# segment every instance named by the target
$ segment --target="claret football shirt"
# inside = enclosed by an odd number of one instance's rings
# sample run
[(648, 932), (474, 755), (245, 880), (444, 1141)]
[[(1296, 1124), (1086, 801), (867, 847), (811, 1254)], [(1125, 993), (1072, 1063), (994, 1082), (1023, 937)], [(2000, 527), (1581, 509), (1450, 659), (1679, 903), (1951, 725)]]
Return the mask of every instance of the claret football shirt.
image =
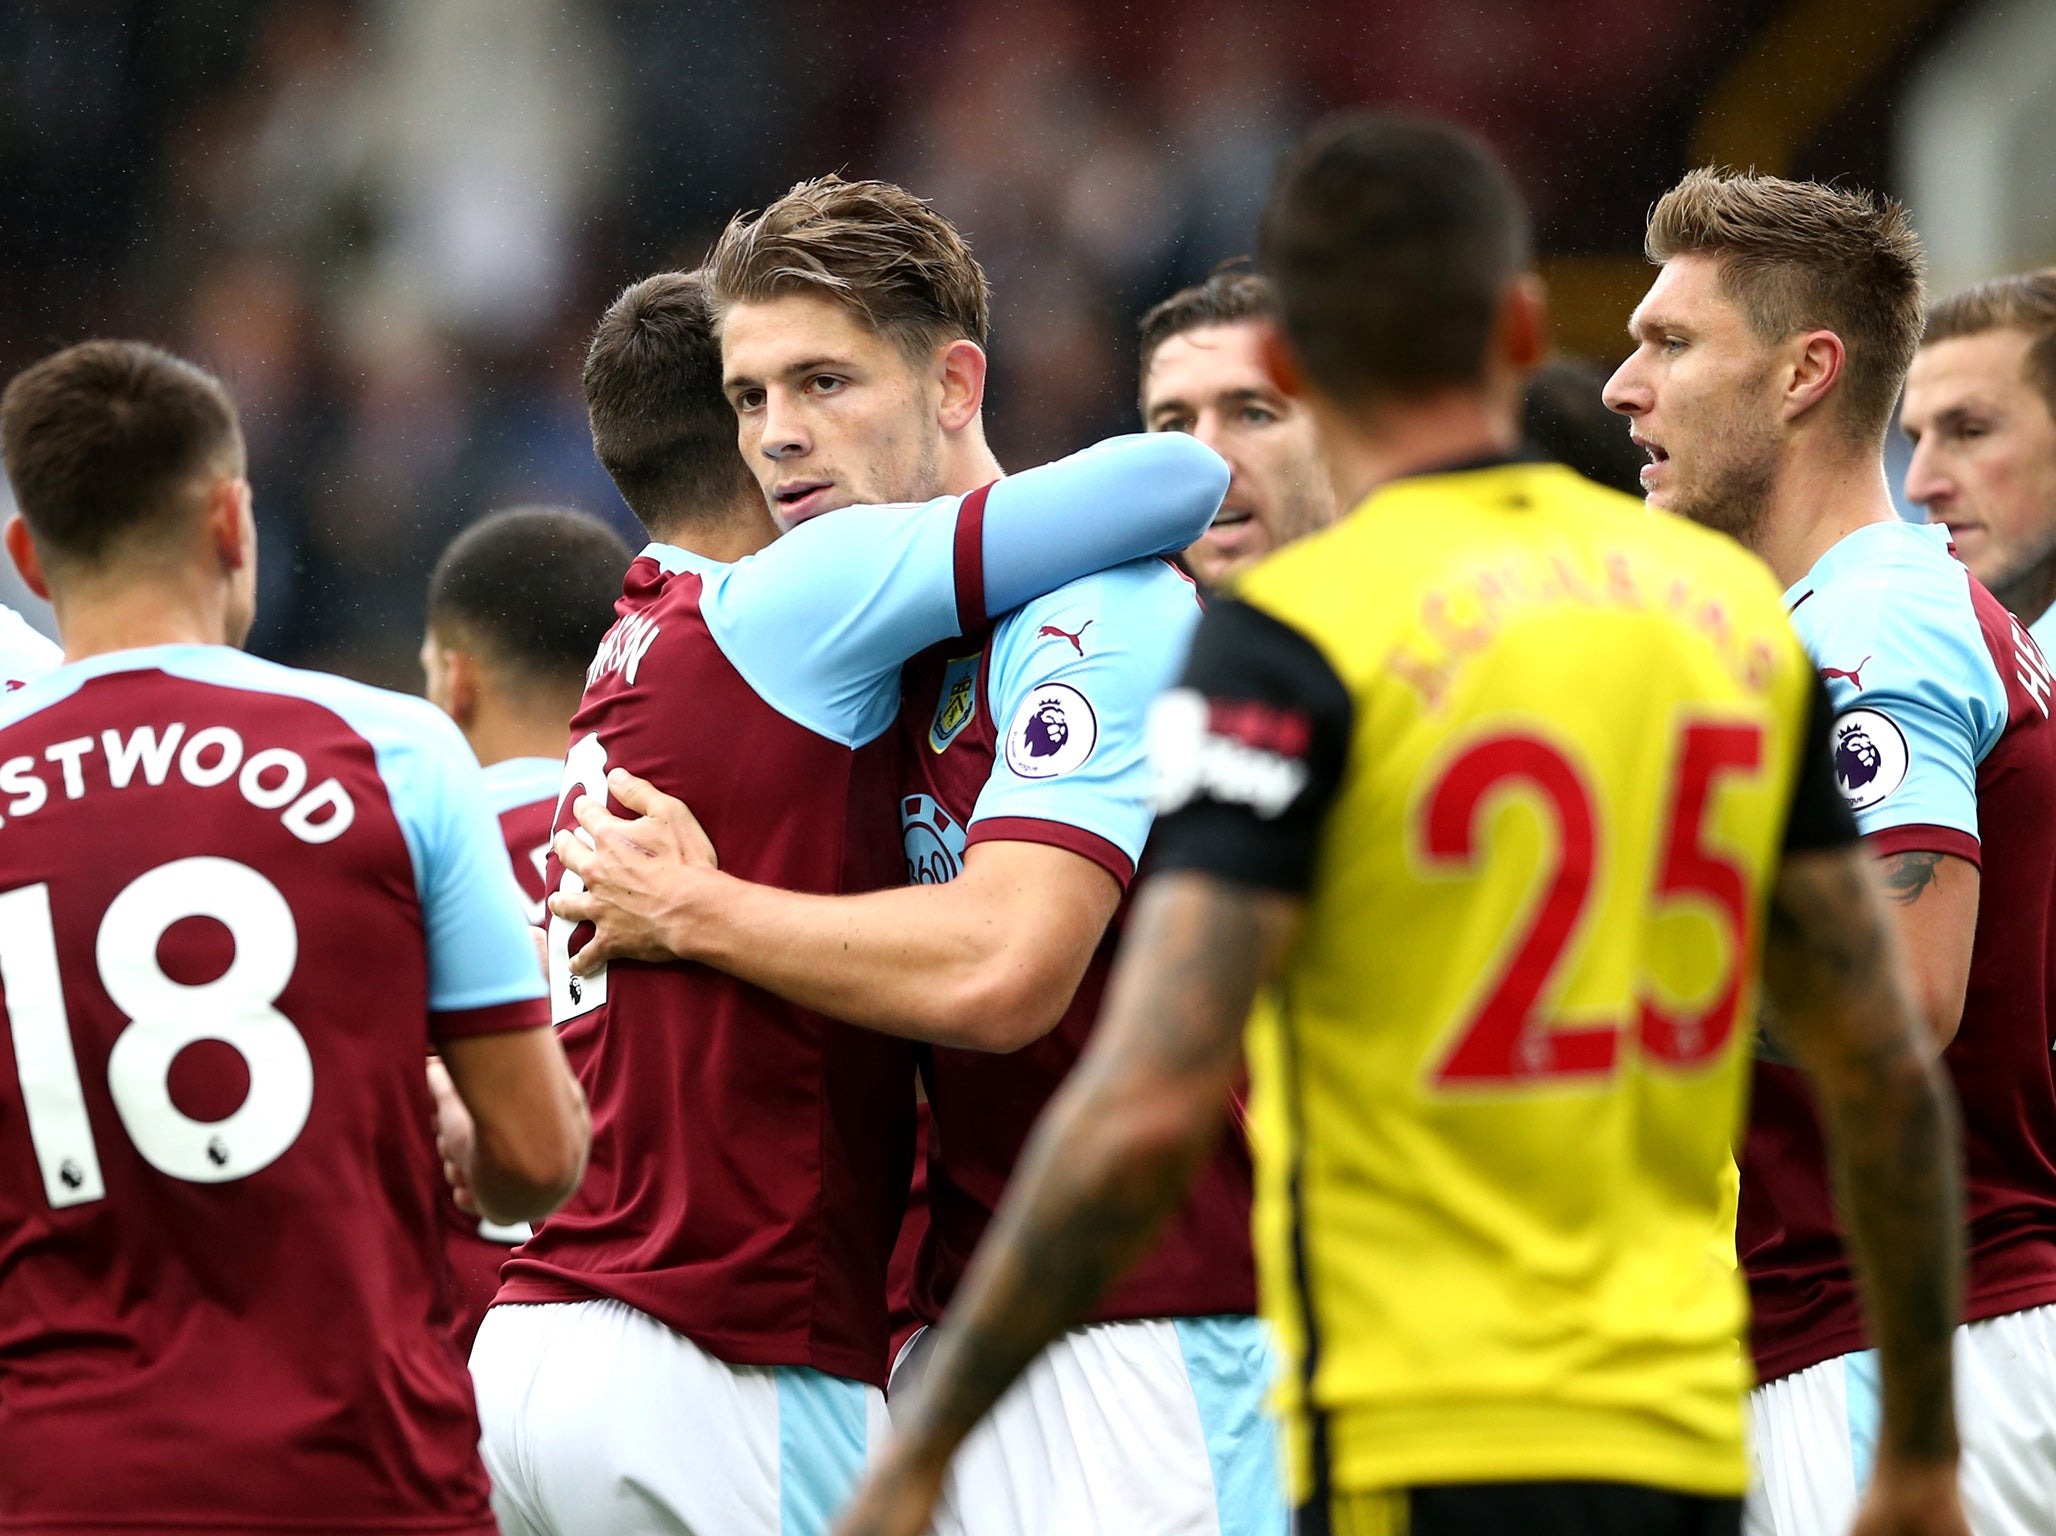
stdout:
[[(690, 804), (731, 874), (793, 890), (838, 894), (898, 883), (896, 719), (903, 660), (1091, 570), (1184, 546), (1210, 519), (1226, 486), (1225, 464), (1199, 444), (1163, 452), (1164, 435), (1123, 438), (970, 493), (921, 505), (850, 507), (809, 521), (756, 554), (728, 564), (655, 543), (634, 561), (575, 718), (556, 826), (570, 829), (577, 794), (604, 795), (608, 769), (625, 768)], [(886, 1270), (910, 1180), (914, 1068), (908, 1044), (827, 1019), (700, 965), (616, 963), (588, 978), (569, 971), (581, 934), (553, 917), (550, 948), (554, 1015), (593, 1104), (594, 1150), (584, 1186), (505, 1266), (501, 1303), (619, 1299), (735, 1365), (802, 1365), (882, 1387), (887, 1365)], [(551, 861), (549, 884), (576, 880)]]
[[(1145, 725), (1150, 702), (1174, 680), (1201, 612), (1194, 586), (1168, 563), (1153, 559), (1097, 573), (1030, 602), (988, 628), (930, 649), (908, 666), (901, 722), (904, 784), (900, 821), (908, 881), (933, 884), (955, 878), (970, 848), (988, 840), (1033, 842), (1062, 847), (1098, 864), (1126, 889), (1154, 819)], [(940, 1319), (1005, 1189), (1029, 1130), (1082, 1053), (1096, 1023), (1121, 923), (1117, 914), (1062, 1017), (1050, 1033), (1007, 1055), (934, 1046), (920, 1053), (932, 1113), (926, 1209), (909, 1217), (924, 1229), (910, 1294), (913, 1311), (930, 1324)], [(1236, 1096), (1235, 1121), (1158, 1242), (1094, 1311), (1093, 1321), (1246, 1314), (1256, 1309), (1249, 1238), (1250, 1166)]]
[(437, 1207), (444, 1196), (423, 1061), (438, 1040), (547, 1025), (542, 979), (473, 757), (453, 724), (425, 702), (256, 660), (226, 647), (175, 645), (90, 657), (0, 696), (0, 1326), (0, 1531), (325, 1530), (480, 1533), (492, 1530), (470, 1382), (453, 1344)]
[[(1792, 618), (1834, 701), (1833, 750), (1837, 782), (1869, 846), (1878, 853), (1933, 852), (1964, 858), (1981, 868), (1976, 935), (1960, 1028), (1943, 1055), (1960, 1103), (1968, 1222), (1964, 1318), (1974, 1321), (2056, 1302), (2056, 928), (2056, 723), (2049, 718), (2056, 679), (2030, 635), (1953, 556), (1944, 527), (1893, 522), (1865, 526), (1840, 539), (1786, 595)], [(1752, 1341), (1761, 1379), (1770, 1380), (1866, 1346), (1859, 1301), (1833, 1209), (1820, 1127), (1804, 1077), (1769, 1047), (1756, 1064), (1737, 1233), (1754, 1303)]]

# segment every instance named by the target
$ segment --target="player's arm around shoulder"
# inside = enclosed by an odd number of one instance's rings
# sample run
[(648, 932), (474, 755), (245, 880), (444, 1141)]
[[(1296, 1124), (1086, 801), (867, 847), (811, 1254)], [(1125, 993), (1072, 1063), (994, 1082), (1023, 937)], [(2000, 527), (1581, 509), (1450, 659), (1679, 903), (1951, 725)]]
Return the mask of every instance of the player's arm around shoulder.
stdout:
[(504, 848), (476, 760), (445, 716), (425, 706), (413, 727), (416, 759), (403, 806), (416, 858), (430, 976), (430, 1026), (448, 1081), (431, 1074), (443, 1154), (454, 1185), (489, 1219), (505, 1223), (539, 1220), (569, 1198), (583, 1174), (591, 1134), (585, 1099), (549, 1023), (534, 942), (506, 873)]

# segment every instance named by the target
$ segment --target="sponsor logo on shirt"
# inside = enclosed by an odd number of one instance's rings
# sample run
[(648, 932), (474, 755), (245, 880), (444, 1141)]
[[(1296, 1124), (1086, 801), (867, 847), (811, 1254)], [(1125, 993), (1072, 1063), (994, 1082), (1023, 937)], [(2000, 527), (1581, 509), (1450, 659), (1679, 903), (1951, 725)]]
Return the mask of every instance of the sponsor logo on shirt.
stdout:
[(1035, 780), (1057, 777), (1075, 770), (1089, 758), (1097, 743), (1097, 719), (1091, 704), (1079, 690), (1064, 683), (1049, 683), (1030, 692), (1018, 708), (1007, 733), (1004, 755), (1008, 768), (1018, 776)]
[(982, 653), (975, 653), (969, 656), (950, 660), (945, 669), (941, 694), (929, 733), (929, 746), (938, 754), (944, 751), (961, 731), (975, 719), (977, 711), (977, 676)]
[(1905, 735), (1889, 717), (1873, 709), (1855, 709), (1837, 718), (1833, 730), (1834, 765), (1838, 787), (1852, 811), (1864, 811), (1882, 803), (1904, 782), (1911, 758)]
[(2014, 617), (2011, 622), (2015, 653), (2017, 678), (2045, 719), (2050, 715), (2052, 690), (2056, 690), (2056, 678), (2029, 631)]
[(927, 795), (906, 796), (901, 802), (901, 823), (908, 884), (945, 884), (961, 872), (967, 841), (967, 829)]
[(1067, 641), (1081, 658), (1084, 654), (1082, 640), (1083, 633), (1095, 620), (1088, 619), (1076, 632), (1067, 631), (1053, 624), (1043, 624), (1038, 631), (1038, 638), (1059, 638)]
[(1310, 777), (1306, 759), (1312, 731), (1304, 715), (1254, 700), (1210, 700), (1193, 689), (1179, 688), (1165, 693), (1151, 709), (1149, 741), (1156, 785), (1156, 808), (1160, 815), (1172, 813), (1200, 798), (1247, 807), (1262, 819), (1273, 819), (1294, 803)]
[(1825, 680), (1831, 681), (1839, 679), (1848, 681), (1860, 692), (1862, 688), (1861, 669), (1868, 664), (1872, 658), (1867, 655), (1852, 669), (1842, 669), (1824, 666), (1819, 669), (1821, 677)]

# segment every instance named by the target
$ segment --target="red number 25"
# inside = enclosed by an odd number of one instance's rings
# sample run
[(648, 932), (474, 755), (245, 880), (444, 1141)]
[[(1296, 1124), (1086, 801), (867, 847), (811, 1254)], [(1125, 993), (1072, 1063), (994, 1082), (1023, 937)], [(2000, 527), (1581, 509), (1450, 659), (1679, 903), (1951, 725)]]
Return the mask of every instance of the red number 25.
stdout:
[[(1593, 797), (1577, 769), (1559, 748), (1533, 734), (1508, 734), (1479, 741), (1457, 756), (1432, 787), (1423, 809), (1422, 846), (1430, 864), (1453, 874), (1477, 867), (1480, 813), (1496, 790), (1524, 787), (1538, 795), (1558, 830), (1556, 863), (1546, 874), (1536, 911), (1436, 1075), (1442, 1085), (1456, 1087), (1608, 1073), (1616, 1064), (1622, 1030), (1616, 1023), (1559, 1026), (1537, 1008), (1582, 916), (1592, 886), (1597, 842)], [(1753, 772), (1761, 766), (1762, 730), (1754, 724), (1698, 724), (1684, 728), (1652, 902), (1697, 896), (1710, 904), (1727, 940), (1728, 961), (1713, 999), (1698, 1013), (1673, 1014), (1645, 995), (1637, 1001), (1634, 1025), (1647, 1055), (1680, 1068), (1701, 1064), (1716, 1055), (1734, 1032), (1753, 915), (1746, 880), (1735, 862), (1703, 846), (1710, 796), (1720, 775)]]

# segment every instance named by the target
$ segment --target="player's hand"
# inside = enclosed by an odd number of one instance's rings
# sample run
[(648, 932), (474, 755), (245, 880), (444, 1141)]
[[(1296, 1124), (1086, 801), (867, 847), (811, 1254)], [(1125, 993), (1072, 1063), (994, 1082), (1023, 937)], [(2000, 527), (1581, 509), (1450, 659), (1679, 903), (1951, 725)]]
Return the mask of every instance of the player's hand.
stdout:
[(904, 1442), (895, 1442), (862, 1484), (833, 1527), (832, 1536), (921, 1536), (928, 1531), (943, 1481), (943, 1468), (918, 1461), (904, 1451)]
[(682, 953), (675, 936), (686, 925), (682, 901), (695, 877), (718, 867), (712, 843), (684, 803), (618, 768), (608, 778), (609, 795), (636, 814), (634, 820), (613, 815), (603, 802), (581, 795), (572, 808), (584, 836), (559, 832), (552, 847), (561, 864), (584, 883), (584, 892), (557, 892), (550, 899), (551, 912), (568, 921), (593, 923), (596, 935), (570, 959), (574, 972), (586, 976), (613, 959), (668, 960)]
[(438, 1057), (430, 1057), (427, 1064), (428, 1083), (435, 1109), (436, 1144), (444, 1175), (459, 1209), (470, 1215), (480, 1214), (466, 1171), (470, 1165), (475, 1128), (471, 1115), (456, 1090), (447, 1069)]
[(1969, 1528), (1961, 1506), (1956, 1466), (1896, 1466), (1880, 1461), (1858, 1511), (1850, 1536), (1969, 1536)]

